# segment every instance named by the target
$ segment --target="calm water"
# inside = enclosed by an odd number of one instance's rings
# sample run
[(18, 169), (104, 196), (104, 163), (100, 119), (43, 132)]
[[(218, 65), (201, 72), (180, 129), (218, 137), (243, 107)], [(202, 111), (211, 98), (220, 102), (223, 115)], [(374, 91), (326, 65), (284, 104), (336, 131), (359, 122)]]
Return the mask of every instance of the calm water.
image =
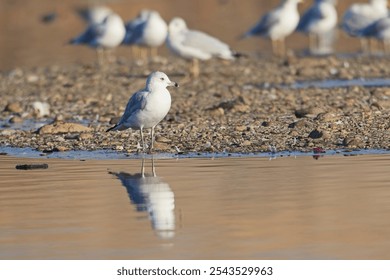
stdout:
[[(270, 160), (266, 158), (194, 159), (161, 159), (144, 161), (145, 174), (142, 178), (142, 159), (102, 160), (27, 159), (0, 156), (0, 259), (390, 259), (390, 155), (368, 155), (351, 157), (335, 156), (323, 157), (318, 160), (308, 157), (293, 157)], [(16, 170), (15, 166), (22, 163), (49, 163), (49, 168), (45, 170)]]

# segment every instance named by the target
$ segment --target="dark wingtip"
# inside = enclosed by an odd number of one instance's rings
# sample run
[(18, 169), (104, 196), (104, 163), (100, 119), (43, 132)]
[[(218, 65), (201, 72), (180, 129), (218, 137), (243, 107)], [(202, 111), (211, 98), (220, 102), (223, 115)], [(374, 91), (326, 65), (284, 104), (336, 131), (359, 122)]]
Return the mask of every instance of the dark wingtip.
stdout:
[(236, 58), (240, 58), (243, 57), (247, 58), (248, 56), (248, 55), (243, 53), (237, 52), (233, 52), (233, 56)]
[(106, 132), (110, 132), (111, 131), (117, 127), (117, 125), (116, 125), (112, 127), (107, 129)]

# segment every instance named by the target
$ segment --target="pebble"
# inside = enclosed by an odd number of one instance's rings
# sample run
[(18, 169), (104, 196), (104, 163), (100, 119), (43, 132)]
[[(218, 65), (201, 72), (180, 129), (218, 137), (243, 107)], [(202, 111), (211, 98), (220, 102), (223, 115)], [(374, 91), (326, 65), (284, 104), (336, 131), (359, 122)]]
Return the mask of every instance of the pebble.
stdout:
[(7, 104), (4, 110), (5, 111), (13, 113), (19, 113), (23, 112), (23, 108), (21, 104), (18, 102), (12, 102)]
[(56, 123), (46, 125), (40, 128), (39, 130), (39, 134), (58, 134), (63, 133), (61, 134), (69, 133), (84, 132), (88, 132), (92, 130), (92, 129), (83, 125), (75, 123), (55, 122)]

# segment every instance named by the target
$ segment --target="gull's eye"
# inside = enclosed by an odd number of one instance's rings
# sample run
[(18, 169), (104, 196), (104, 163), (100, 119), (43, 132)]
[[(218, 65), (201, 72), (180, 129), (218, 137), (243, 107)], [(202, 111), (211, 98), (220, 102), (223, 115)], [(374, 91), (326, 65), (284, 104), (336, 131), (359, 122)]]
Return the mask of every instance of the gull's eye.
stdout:
[(163, 81), (166, 79), (163, 77), (161, 78), (159, 79)]

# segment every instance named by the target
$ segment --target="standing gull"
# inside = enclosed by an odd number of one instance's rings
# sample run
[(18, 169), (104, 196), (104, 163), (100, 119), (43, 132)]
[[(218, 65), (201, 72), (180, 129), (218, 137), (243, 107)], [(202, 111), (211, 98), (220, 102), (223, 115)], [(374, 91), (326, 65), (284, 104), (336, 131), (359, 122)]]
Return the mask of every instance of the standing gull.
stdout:
[(181, 18), (173, 18), (169, 24), (168, 31), (167, 46), (173, 53), (185, 59), (192, 60), (193, 64), (190, 72), (195, 77), (199, 76), (199, 60), (208, 60), (214, 57), (216, 57), (227, 60), (233, 60), (240, 55), (231, 50), (229, 46), (218, 39), (200, 31), (188, 29), (185, 21)]
[[(371, 24), (378, 20), (387, 16), (388, 15), (387, 4), (387, 0), (370, 0), (370, 3), (357, 3), (350, 6), (344, 14), (342, 22), (342, 28), (348, 35), (353, 36), (361, 37), (360, 31)], [(368, 50), (367, 41), (361, 40), (362, 47), (363, 51)]]
[(75, 45), (82, 44), (88, 45), (96, 49), (98, 54), (99, 64), (102, 64), (102, 59), (101, 55), (102, 50), (107, 49), (112, 49), (120, 45), (124, 38), (125, 34), (125, 29), (124, 24), (120, 16), (114, 13), (110, 13), (99, 23), (94, 23), (88, 26), (84, 33), (75, 38), (70, 41), (70, 43)]
[(382, 18), (376, 21), (363, 29), (359, 32), (359, 36), (370, 38), (373, 38), (378, 40), (383, 44), (384, 52), (388, 54), (390, 54), (390, 14), (388, 17)]
[(167, 24), (157, 11), (149, 10), (142, 10), (138, 16), (133, 20), (127, 23), (126, 24), (126, 35), (123, 41), (123, 44), (128, 45), (136, 45), (142, 47), (151, 48), (151, 54), (154, 55), (157, 53), (157, 48), (161, 46), (165, 41), (167, 36), (168, 30)]
[(332, 36), (335, 28), (337, 24), (337, 12), (335, 6), (337, 0), (315, 0), (314, 5), (307, 10), (301, 18), (297, 28), (297, 31), (305, 33), (309, 36), (309, 48), (311, 53), (321, 53), (322, 51), (326, 51), (326, 39)]
[(242, 36), (242, 38), (245, 38), (253, 36), (260, 36), (268, 38), (272, 41), (272, 47), (274, 55), (281, 56), (285, 56), (285, 38), (294, 32), (299, 22), (298, 4), (304, 0), (282, 0), (280, 5), (276, 8), (263, 16), (258, 23)]
[(166, 116), (171, 106), (171, 97), (169, 92), (165, 87), (172, 86), (178, 87), (177, 83), (171, 81), (165, 73), (159, 72), (152, 72), (147, 79), (145, 90), (143, 89), (133, 94), (129, 101), (123, 114), (119, 122), (113, 127), (107, 130), (107, 132), (112, 131), (121, 131), (129, 128), (137, 130), (140, 130), (143, 151), (145, 147), (143, 132), (143, 129), (151, 129), (151, 144), (150, 149), (153, 149), (154, 135), (154, 129), (159, 122)]

